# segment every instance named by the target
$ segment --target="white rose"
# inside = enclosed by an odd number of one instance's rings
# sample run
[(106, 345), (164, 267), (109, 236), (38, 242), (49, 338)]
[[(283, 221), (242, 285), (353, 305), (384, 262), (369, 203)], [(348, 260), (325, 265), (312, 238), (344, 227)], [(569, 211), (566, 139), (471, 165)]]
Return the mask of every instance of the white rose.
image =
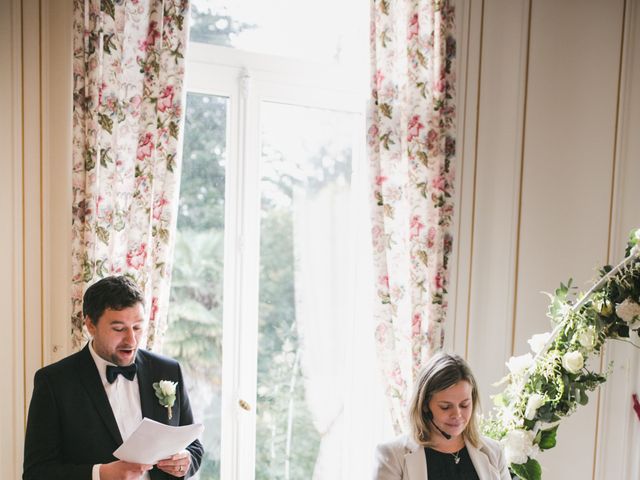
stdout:
[(538, 409), (545, 403), (545, 397), (542, 395), (533, 393), (529, 398), (526, 406), (525, 415), (526, 420), (533, 420), (536, 414)]
[(596, 336), (595, 333), (595, 329), (592, 327), (588, 327), (578, 333), (577, 339), (581, 346), (588, 350), (592, 349), (595, 343)]
[(540, 352), (543, 348), (547, 342), (551, 335), (550, 331), (545, 333), (533, 335), (527, 342), (528, 342), (530, 346), (532, 351), (536, 354)]
[(523, 464), (527, 462), (528, 458), (534, 458), (539, 452), (537, 445), (533, 445), (533, 441), (535, 437), (534, 432), (526, 430), (516, 429), (508, 432), (506, 436), (502, 440), (505, 456), (508, 463), (519, 464)]
[(619, 317), (628, 324), (630, 329), (640, 328), (640, 305), (627, 297), (621, 304), (616, 305), (616, 313), (618, 317)]
[(581, 353), (577, 351), (570, 351), (563, 355), (562, 360), (562, 366), (569, 372), (574, 374), (580, 371), (584, 365), (584, 359)]
[(159, 386), (161, 391), (164, 396), (170, 396), (175, 395), (177, 383), (175, 382), (168, 381), (164, 380), (159, 381)]
[(514, 375), (518, 375), (522, 374), (531, 366), (533, 362), (533, 358), (531, 354), (527, 352), (527, 354), (515, 357), (512, 356), (506, 364), (510, 372)]

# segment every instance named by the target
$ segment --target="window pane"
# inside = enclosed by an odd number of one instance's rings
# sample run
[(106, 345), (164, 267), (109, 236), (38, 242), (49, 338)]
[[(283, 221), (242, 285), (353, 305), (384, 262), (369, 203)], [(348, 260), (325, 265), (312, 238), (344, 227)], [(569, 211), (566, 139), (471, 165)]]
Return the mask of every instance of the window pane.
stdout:
[(209, 95), (188, 93), (187, 98), (178, 221), (173, 265), (168, 329), (162, 351), (180, 361), (188, 382), (190, 399), (196, 420), (204, 423), (205, 456), (199, 475), (202, 480), (220, 479), (220, 442), (222, 334), (223, 250), (226, 141), (228, 98)]
[(261, 108), (261, 130), (262, 152), (259, 323), (256, 446), (256, 480), (330, 478), (340, 478), (343, 439), (345, 392), (345, 360), (348, 325), (352, 322), (352, 274), (353, 262), (350, 236), (350, 194), (352, 146), (357, 115), (274, 103), (263, 102)]
[(192, 0), (190, 38), (193, 41), (231, 47), (248, 51), (315, 61), (337, 63), (345, 65), (364, 64), (368, 61), (368, 11), (369, 3), (365, 0), (327, 0), (323, 2), (312, 0), (278, 0), (274, 1), (254, 0)]

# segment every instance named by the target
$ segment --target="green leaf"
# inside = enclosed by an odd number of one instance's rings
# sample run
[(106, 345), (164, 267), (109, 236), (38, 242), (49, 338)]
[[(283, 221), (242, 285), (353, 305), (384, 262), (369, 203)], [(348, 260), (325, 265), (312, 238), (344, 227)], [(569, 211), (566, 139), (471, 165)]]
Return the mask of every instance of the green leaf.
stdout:
[(182, 15), (175, 15), (174, 18), (175, 21), (179, 30), (182, 31), (184, 27), (184, 16)]
[(421, 162), (422, 163), (427, 167), (431, 166), (430, 165), (430, 162), (427, 153), (423, 151), (418, 151), (417, 154), (417, 156)]
[(113, 159), (111, 157), (109, 153), (110, 148), (101, 148), (100, 151), (100, 164), (104, 167), (106, 168), (108, 163), (113, 163)]
[(96, 226), (96, 234), (99, 240), (103, 242), (106, 245), (108, 245), (110, 236), (109, 231), (105, 228), (101, 226)]
[(113, 224), (113, 229), (118, 232), (123, 231), (126, 226), (126, 224), (124, 220), (124, 216), (122, 213), (118, 212), (115, 216)]
[(381, 142), (382, 140), (383, 145), (386, 150), (389, 150), (389, 145), (392, 145), (396, 143), (390, 138), (391, 133), (387, 132), (380, 137)]
[(380, 108), (381, 113), (386, 117), (390, 119), (392, 115), (392, 106), (389, 104), (385, 103), (381, 103), (379, 108)]
[(174, 172), (175, 167), (176, 163), (175, 158), (175, 154), (168, 154), (166, 158), (166, 167), (168, 171), (173, 172)]
[(95, 268), (96, 274), (98, 278), (101, 278), (107, 275), (107, 271), (106, 260), (102, 259), (101, 260), (97, 260), (95, 264)]
[(390, 40), (390, 38), (387, 32), (387, 30), (386, 30), (382, 32), (380, 36), (382, 45), (386, 48), (388, 43)]
[(589, 400), (589, 399), (585, 391), (584, 387), (576, 389), (576, 398), (579, 404), (583, 406), (587, 405)]
[(110, 35), (105, 35), (103, 39), (103, 49), (106, 54), (111, 54), (112, 51), (117, 50), (115, 44), (113, 40), (114, 36), (114, 34), (108, 34)]
[(380, 8), (382, 13), (386, 15), (390, 14), (389, 13), (389, 4), (388, 0), (382, 0), (380, 3)]
[(172, 121), (169, 124), (169, 130), (170, 136), (176, 139), (178, 138), (178, 125), (176, 122)]
[(93, 265), (88, 259), (88, 257), (86, 253), (85, 253), (83, 257), (82, 263), (83, 273), (83, 281), (86, 282), (90, 282), (93, 277)]
[(524, 480), (541, 480), (541, 467), (539, 463), (534, 459), (530, 459), (524, 464), (511, 464), (510, 469), (514, 473), (520, 478)]
[(101, 11), (105, 12), (105, 13), (113, 19), (115, 19), (115, 8), (113, 0), (102, 0), (101, 5)]
[(556, 437), (558, 425), (553, 428), (548, 430), (541, 431), (541, 435), (539, 443), (539, 448), (542, 450), (550, 449), (556, 446)]
[(100, 113), (98, 113), (98, 122), (102, 128), (108, 132), (110, 134), (112, 134), (113, 124), (113, 122), (111, 118), (107, 115)]
[(84, 155), (84, 168), (87, 172), (92, 170), (95, 166), (95, 161), (94, 159), (95, 151), (93, 148), (89, 148), (85, 150)]

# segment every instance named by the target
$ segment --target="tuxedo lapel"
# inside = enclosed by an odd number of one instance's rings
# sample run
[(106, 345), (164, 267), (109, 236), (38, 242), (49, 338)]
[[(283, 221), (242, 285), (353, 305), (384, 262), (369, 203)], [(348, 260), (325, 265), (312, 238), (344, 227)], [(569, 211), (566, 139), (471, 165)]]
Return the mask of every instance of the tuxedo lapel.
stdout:
[(136, 356), (137, 378), (140, 396), (141, 408), (142, 416), (155, 420), (154, 409), (154, 400), (155, 396), (153, 390), (151, 377), (152, 378), (151, 366), (139, 349)]
[(97, 368), (87, 345), (80, 353), (78, 360), (78, 372), (80, 380), (88, 394), (96, 409), (98, 414), (102, 419), (107, 429), (113, 438), (117, 445), (122, 444), (122, 438), (118, 427), (110, 404), (100, 378)]

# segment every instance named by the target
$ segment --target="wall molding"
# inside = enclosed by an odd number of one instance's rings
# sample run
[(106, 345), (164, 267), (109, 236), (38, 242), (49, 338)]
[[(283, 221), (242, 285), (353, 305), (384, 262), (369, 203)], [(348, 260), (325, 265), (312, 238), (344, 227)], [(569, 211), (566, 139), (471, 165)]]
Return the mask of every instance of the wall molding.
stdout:
[[(636, 0), (626, 0), (622, 24), (621, 46), (616, 138), (612, 159), (615, 172), (612, 179), (611, 213), (608, 261), (611, 265), (618, 261), (626, 243), (629, 231), (640, 226), (640, 219), (635, 206), (640, 199), (636, 192), (636, 183), (640, 170), (636, 165), (640, 149), (640, 144), (635, 138), (640, 127), (640, 73), (640, 3)], [(640, 426), (630, 405), (631, 394), (640, 390), (640, 353), (628, 345), (612, 342), (606, 346), (602, 359), (603, 370), (612, 363), (613, 367), (610, 377), (599, 391), (599, 414), (596, 435), (597, 448), (594, 460), (594, 479), (625, 478), (637, 478), (640, 473), (640, 463), (633, 453), (640, 450)]]
[[(467, 330), (466, 314), (468, 302), (467, 298), (471, 249), (470, 237), (473, 230), (473, 189), (469, 187), (474, 175), (474, 163), (467, 160), (467, 156), (471, 157), (475, 142), (475, 138), (466, 131), (475, 131), (476, 117), (476, 101), (470, 106), (469, 101), (478, 97), (478, 88), (479, 52), (471, 51), (472, 45), (479, 45), (481, 22), (477, 21), (481, 16), (476, 13), (471, 1), (465, 0), (455, 0), (458, 44), (457, 49), (458, 56), (457, 67), (457, 147), (456, 158), (453, 238), (454, 246), (450, 269), (449, 304), (445, 326), (444, 348), (448, 351), (455, 351), (466, 355), (465, 349)], [(481, 6), (483, 2), (476, 2), (476, 6)]]
[[(619, 19), (623, 1), (633, 13), (640, 9), (639, 0), (619, 0), (606, 7), (596, 0), (581, 3), (559, 4), (550, 0), (484, 0), (476, 2), (457, 0), (459, 22), (458, 65), (458, 140), (455, 247), (445, 348), (465, 354), (475, 371), (482, 390), (485, 412), (491, 409), (491, 384), (505, 372), (504, 361), (511, 355), (528, 351), (525, 339), (548, 328), (545, 299), (537, 290), (551, 290), (566, 275), (575, 275), (580, 287), (589, 280), (594, 268), (610, 257), (618, 258), (628, 230), (640, 221), (632, 207), (640, 202), (635, 186), (640, 168), (627, 165), (640, 158), (640, 141), (632, 136), (640, 127), (640, 53), (625, 55), (626, 70), (635, 69), (635, 78), (625, 73), (622, 86), (617, 86)], [(639, 449), (640, 428), (630, 429), (631, 413), (626, 394), (638, 386), (637, 351), (632, 355), (608, 345), (605, 366), (609, 358), (620, 357), (619, 369), (605, 385), (599, 401), (593, 394), (590, 405), (563, 424), (559, 446), (540, 458), (549, 479), (568, 472), (564, 458), (578, 450), (586, 457), (572, 473), (583, 479), (637, 478), (639, 466), (631, 453)], [(584, 207), (606, 229), (611, 216), (611, 228), (586, 238)], [(589, 62), (582, 44), (589, 45), (603, 62), (601, 67)], [(627, 14), (624, 35), (628, 36), (627, 26), (640, 27), (640, 14), (635, 13), (632, 20)], [(598, 98), (587, 101), (589, 89), (600, 88)], [(587, 33), (595, 25), (601, 25), (597, 38)], [(586, 23), (567, 22), (574, 12)], [(616, 183), (611, 187), (609, 180), (615, 173)], [(617, 88), (626, 95), (617, 99)], [(553, 201), (565, 196), (568, 202)]]
[[(521, 179), (527, 80), (529, 5), (527, 0), (486, 0), (471, 3), (469, 46), (461, 56), (469, 57), (468, 88), (463, 139), (461, 198), (457, 278), (456, 321), (457, 329), (455, 339), (456, 350), (464, 353), (476, 370), (482, 387), (483, 405), (490, 405), (491, 384), (503, 375), (505, 359), (511, 354), (516, 283)], [(491, 343), (491, 354), (487, 355), (483, 346)], [(491, 332), (501, 332), (498, 337)]]

